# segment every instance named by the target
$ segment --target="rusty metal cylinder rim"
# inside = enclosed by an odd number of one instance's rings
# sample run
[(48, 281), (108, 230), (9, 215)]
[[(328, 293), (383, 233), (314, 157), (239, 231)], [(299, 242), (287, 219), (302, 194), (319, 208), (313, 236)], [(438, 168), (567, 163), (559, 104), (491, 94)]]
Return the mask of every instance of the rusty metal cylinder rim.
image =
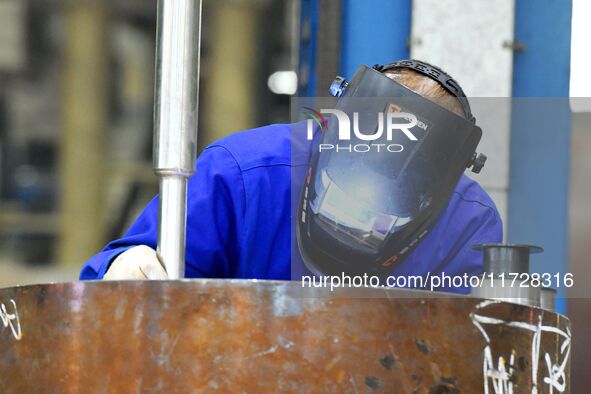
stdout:
[[(519, 392), (537, 387), (540, 394), (549, 390), (545, 382), (547, 357), (563, 376), (567, 385), (570, 372), (570, 321), (557, 314), (530, 307), (471, 297), (404, 289), (356, 288), (331, 292), (328, 288), (302, 288), (300, 282), (258, 280), (189, 279), (177, 281), (106, 281), (72, 282), (23, 286), (0, 289), (3, 317), (13, 329), (0, 330), (0, 372), (11, 379), (0, 379), (0, 393), (34, 392), (43, 386), (62, 392), (102, 392), (106, 387), (113, 392), (139, 392), (155, 389), (174, 392), (181, 386), (185, 392), (229, 392), (262, 393), (291, 392), (411, 392), (418, 387), (420, 392), (479, 392), (495, 383), (488, 378), (508, 361), (512, 367), (507, 371)], [(363, 299), (358, 295), (374, 295)]]
[[(302, 287), (300, 281), (278, 280), (201, 278), (185, 278), (176, 280), (116, 280), (112, 281), (98, 280), (93, 280), (69, 282), (53, 282), (23, 285), (17, 285), (12, 287), (0, 288), (0, 294), (13, 290), (33, 290), (54, 286), (72, 287), (77, 286), (103, 286), (108, 287), (123, 284), (133, 287), (142, 286), (152, 286), (166, 288), (179, 285), (184, 286), (195, 285), (195, 289), (206, 288), (232, 288), (259, 287), (261, 291), (268, 289), (276, 290), (281, 289), (290, 291), (290, 294), (302, 298), (340, 298), (363, 299), (438, 299), (464, 299), (496, 302), (500, 301), (477, 295), (431, 291), (418, 289), (370, 287), (346, 288), (336, 288), (333, 292), (328, 288), (310, 288)], [(535, 305), (526, 305), (506, 299), (501, 302), (522, 307), (542, 308)], [(554, 314), (568, 320), (567, 316), (555, 311), (550, 312)]]

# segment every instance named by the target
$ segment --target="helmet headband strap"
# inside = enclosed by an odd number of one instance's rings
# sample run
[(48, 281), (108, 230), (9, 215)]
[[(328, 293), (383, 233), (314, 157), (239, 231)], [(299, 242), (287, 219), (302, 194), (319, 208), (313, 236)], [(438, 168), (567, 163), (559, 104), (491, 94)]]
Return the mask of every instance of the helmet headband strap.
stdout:
[(472, 114), (468, 100), (460, 85), (449, 75), (440, 69), (423, 62), (416, 60), (401, 60), (385, 65), (376, 64), (372, 68), (380, 72), (394, 68), (404, 68), (411, 69), (438, 82), (443, 88), (458, 100), (463, 110), (465, 117), (474, 124), (476, 120)]

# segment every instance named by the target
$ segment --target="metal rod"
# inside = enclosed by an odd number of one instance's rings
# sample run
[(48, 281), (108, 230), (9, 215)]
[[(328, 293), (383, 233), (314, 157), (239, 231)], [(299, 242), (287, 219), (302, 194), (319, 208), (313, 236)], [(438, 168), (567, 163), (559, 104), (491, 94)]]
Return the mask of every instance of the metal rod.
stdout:
[(182, 176), (175, 177), (169, 176), (160, 178), (159, 219), (159, 229), (158, 244), (159, 252), (164, 262), (169, 278), (179, 279), (184, 277), (185, 251), (186, 205), (187, 178)]
[(153, 164), (155, 173), (160, 179), (158, 250), (170, 278), (177, 279), (184, 277), (185, 256), (187, 179), (193, 174), (196, 158), (201, 24), (202, 0), (158, 0), (154, 121), (154, 147)]

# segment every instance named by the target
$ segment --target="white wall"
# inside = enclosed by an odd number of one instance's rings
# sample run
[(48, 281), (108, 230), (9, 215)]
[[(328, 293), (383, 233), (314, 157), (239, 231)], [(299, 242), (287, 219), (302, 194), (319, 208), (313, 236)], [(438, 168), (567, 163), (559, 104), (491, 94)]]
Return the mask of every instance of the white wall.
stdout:
[[(591, 97), (591, 45), (589, 41), (591, 37), (591, 5), (591, 1), (587, 0), (573, 0), (572, 36), (571, 39), (571, 67), (570, 96), (575, 98), (582, 97)], [(591, 112), (591, 99), (572, 99), (571, 104), (572, 110), (576, 112)]]
[(473, 112), (477, 119), (477, 123), (483, 130), (483, 137), (477, 151), (487, 154), (489, 159), (481, 174), (477, 175), (466, 172), (480, 183), (494, 200), (506, 226), (509, 165), (510, 121), (510, 105), (506, 98), (511, 96), (513, 51), (507, 47), (512, 42), (514, 30), (514, 0), (476, 1), (454, 0), (414, 0), (412, 12), (411, 43), (411, 57), (439, 66), (458, 80), (470, 100)]

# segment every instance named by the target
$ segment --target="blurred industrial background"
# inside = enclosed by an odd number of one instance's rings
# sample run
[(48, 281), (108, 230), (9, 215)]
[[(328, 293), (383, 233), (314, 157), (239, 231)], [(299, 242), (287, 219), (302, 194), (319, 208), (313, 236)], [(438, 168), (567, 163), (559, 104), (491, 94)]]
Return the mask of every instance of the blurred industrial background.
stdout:
[[(0, 0), (0, 286), (76, 279), (83, 262), (126, 229), (149, 199), (157, 192), (157, 181), (152, 172), (151, 153), (156, 0)], [(438, 64), (459, 80), (470, 97), (553, 97), (590, 96), (588, 38), (591, 33), (586, 27), (591, 8), (585, 0), (497, 0), (493, 2), (454, 0), (206, 0), (204, 6), (199, 132), (200, 149), (228, 133), (270, 123), (290, 121), (290, 94), (325, 96), (328, 84), (337, 73), (350, 77), (358, 65), (381, 63), (410, 56)], [(511, 126), (518, 122), (507, 101), (507, 111), (495, 120), (494, 134), (484, 124), (485, 136), (481, 145), (491, 158), (482, 177), (478, 178), (498, 204), (509, 241), (541, 244), (547, 251), (536, 260), (539, 271), (571, 271), (575, 277), (575, 287), (562, 307), (573, 320), (575, 342), (572, 381), (577, 393), (591, 387), (591, 340), (584, 338), (586, 320), (591, 318), (591, 268), (588, 257), (591, 251), (591, 99), (571, 99), (572, 109), (557, 105), (555, 136), (536, 135), (536, 130), (524, 131)]]
[[(151, 161), (156, 0), (104, 1), (1, 0), (0, 5), (0, 257), (1, 264), (0, 285), (52, 279), (51, 271), (60, 263), (64, 270), (55, 273), (56, 278), (76, 278), (76, 268), (108, 240), (121, 234), (145, 204), (158, 191)], [(293, 70), (294, 24), (298, 22), (292, 9), (296, 1), (205, 1), (204, 17), (200, 127), (200, 149), (212, 141), (234, 131), (289, 119), (289, 96), (275, 94), (268, 88), (267, 79), (274, 71)]]

